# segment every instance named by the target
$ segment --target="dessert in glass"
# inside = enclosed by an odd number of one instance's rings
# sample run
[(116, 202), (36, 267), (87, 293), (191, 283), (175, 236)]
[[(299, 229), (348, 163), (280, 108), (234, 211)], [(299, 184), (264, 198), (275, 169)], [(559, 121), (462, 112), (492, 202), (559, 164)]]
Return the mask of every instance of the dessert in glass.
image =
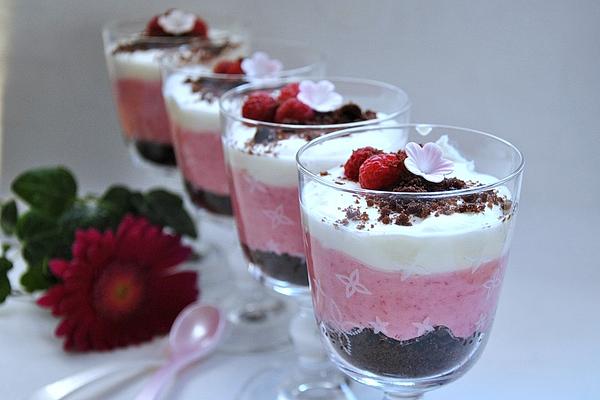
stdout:
[(110, 22), (103, 30), (104, 49), (115, 102), (125, 142), (130, 149), (134, 162), (138, 164), (160, 168), (166, 171), (172, 171), (176, 164), (176, 158), (172, 143), (167, 113), (162, 95), (160, 64), (160, 57), (168, 50), (184, 45), (193, 46), (196, 50), (198, 60), (210, 67), (218, 62), (222, 58), (235, 58), (245, 53), (244, 47), (247, 37), (240, 27), (232, 24), (226, 28), (209, 27), (203, 19), (193, 14), (177, 9), (171, 9), (148, 20)]
[(388, 398), (420, 398), (423, 393), (457, 379), (469, 369), (481, 354), (489, 335), (508, 259), (509, 247), (517, 210), (523, 167), (523, 156), (512, 144), (489, 134), (473, 130), (444, 126), (415, 124), (340, 131), (309, 143), (298, 152), (301, 206), (311, 288), (315, 314), (330, 357), (341, 370), (357, 381), (383, 390)]
[(244, 389), (242, 399), (349, 398), (344, 376), (336, 371), (328, 360), (320, 342), (311, 306), (298, 198), (298, 182), (295, 156), (298, 149), (313, 139), (339, 129), (358, 126), (394, 124), (398, 121), (408, 122), (410, 103), (406, 94), (394, 86), (375, 81), (347, 78), (334, 78), (322, 81), (291, 79), (241, 86), (228, 92), (221, 97), (221, 113), (223, 120), (223, 142), (230, 180), (233, 208), (239, 236), (252, 276), (277, 292), (293, 297), (300, 306), (300, 311), (290, 326), (290, 334), (299, 358), (295, 368), (269, 370), (253, 378)]
[(209, 66), (198, 60), (193, 48), (185, 47), (164, 57), (162, 61), (163, 81), (163, 93), (166, 103), (174, 146), (184, 185), (191, 201), (198, 209), (205, 210), (214, 215), (232, 216), (228, 182), (221, 141), (221, 132), (219, 110), (219, 98), (225, 92), (242, 84), (275, 78), (313, 76), (320, 74), (323, 67), (321, 55), (306, 44), (291, 41), (264, 39), (252, 39), (245, 47), (245, 53), (230, 59), (223, 59), (213, 66)]
[[(239, 244), (233, 223), (228, 181), (222, 148), (219, 109), (219, 98), (224, 92), (242, 84), (286, 77), (314, 76), (323, 72), (322, 56), (310, 46), (299, 42), (267, 39), (253, 39), (247, 44), (244, 54), (238, 54), (234, 59), (223, 59), (211, 67), (198, 60), (194, 47), (185, 46), (164, 56), (161, 62), (163, 77), (163, 93), (166, 103), (178, 164), (189, 199), (200, 215), (199, 222), (205, 238), (217, 238), (212, 245), (223, 253), (235, 255), (229, 258), (230, 274), (220, 265), (208, 272), (212, 277), (219, 272), (235, 284), (234, 290), (223, 290), (224, 284), (215, 284), (215, 290), (221, 290), (221, 303), (229, 320), (232, 334), (224, 347), (230, 351), (253, 351), (266, 349), (288, 341), (287, 328), (291, 310), (280, 297), (275, 296), (247, 274), (246, 265), (238, 251)], [(214, 276), (213, 282), (225, 281)]]

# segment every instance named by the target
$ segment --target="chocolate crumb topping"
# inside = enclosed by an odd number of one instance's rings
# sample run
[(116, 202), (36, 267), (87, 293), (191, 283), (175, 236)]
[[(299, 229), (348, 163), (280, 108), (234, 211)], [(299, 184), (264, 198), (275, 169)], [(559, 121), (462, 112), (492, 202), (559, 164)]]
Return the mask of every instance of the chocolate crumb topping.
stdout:
[(188, 78), (183, 83), (191, 85), (192, 92), (199, 95), (201, 100), (211, 103), (218, 101), (221, 95), (227, 91), (244, 83), (244, 80), (230, 79), (220, 79), (204, 77), (201, 77), (196, 79)]
[(132, 53), (136, 51), (145, 51), (153, 49), (164, 49), (175, 48), (184, 45), (191, 45), (186, 53), (181, 55), (181, 61), (189, 63), (195, 62), (205, 63), (213, 60), (228, 50), (239, 47), (239, 44), (228, 41), (213, 42), (193, 36), (185, 37), (187, 36), (176, 37), (171, 40), (167, 40), (163, 37), (157, 37), (140, 34), (139, 36), (129, 41), (121, 43), (113, 50), (112, 54), (123, 53)]
[[(436, 199), (413, 199), (390, 194), (365, 195), (366, 207), (376, 207), (379, 213), (377, 220), (384, 224), (393, 224), (411, 227), (413, 218), (426, 218), (430, 216), (450, 215), (456, 213), (480, 213), (496, 205), (503, 209), (504, 215), (501, 219), (506, 219), (512, 209), (512, 202), (505, 197), (498, 194), (497, 190), (490, 190), (479, 193)], [(420, 177), (416, 176), (402, 181), (393, 191), (400, 192), (425, 193), (430, 192), (450, 191), (475, 187), (480, 184), (473, 182), (466, 182), (457, 178), (445, 178), (441, 183), (432, 183)], [(357, 206), (350, 206), (343, 210), (346, 218), (336, 222), (346, 226), (351, 221), (358, 222), (356, 229), (365, 229), (365, 223), (369, 221), (369, 216)]]
[(296, 130), (272, 128), (270, 127), (258, 127), (254, 138), (246, 143), (246, 150), (252, 154), (252, 147), (257, 144), (265, 145), (290, 138), (292, 136), (303, 138), (308, 142), (329, 132), (328, 130), (320, 130), (310, 129), (310, 125), (333, 125), (357, 122), (373, 119), (377, 117), (375, 112), (368, 110), (364, 111), (357, 105), (353, 103), (348, 103), (333, 111), (329, 112), (315, 112), (315, 118), (302, 124), (307, 125), (307, 129), (302, 131)]

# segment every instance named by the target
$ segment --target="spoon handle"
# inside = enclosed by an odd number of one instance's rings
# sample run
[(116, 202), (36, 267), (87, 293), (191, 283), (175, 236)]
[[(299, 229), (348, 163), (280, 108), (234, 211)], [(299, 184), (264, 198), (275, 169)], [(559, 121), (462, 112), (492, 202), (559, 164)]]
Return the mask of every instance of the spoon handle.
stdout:
[(151, 378), (144, 386), (142, 390), (134, 400), (153, 400), (157, 398), (165, 384), (172, 380), (178, 371), (198, 359), (200, 357), (194, 356), (190, 357), (184, 357), (172, 360), (162, 366), (159, 370), (155, 371)]
[(126, 372), (131, 373), (132, 370), (138, 372), (143, 369), (148, 369), (160, 365), (160, 361), (156, 360), (145, 360), (137, 362), (117, 363), (103, 366), (84, 371), (67, 377), (45, 386), (32, 394), (29, 400), (59, 400), (64, 398), (87, 385), (117, 373), (122, 373)]

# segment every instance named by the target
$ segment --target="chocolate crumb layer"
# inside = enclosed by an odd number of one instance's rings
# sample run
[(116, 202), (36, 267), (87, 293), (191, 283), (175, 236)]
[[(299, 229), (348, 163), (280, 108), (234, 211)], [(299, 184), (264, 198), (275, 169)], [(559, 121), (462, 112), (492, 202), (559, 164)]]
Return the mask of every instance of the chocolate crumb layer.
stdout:
[(193, 204), (200, 208), (203, 208), (215, 214), (230, 216), (232, 216), (232, 209), (231, 200), (229, 196), (220, 195), (215, 193), (198, 188), (186, 179), (184, 182), (185, 188)]
[(308, 273), (305, 259), (287, 254), (278, 254), (273, 252), (257, 250), (252, 250), (246, 245), (242, 243), (242, 247), (247, 259), (260, 269), (263, 274), (274, 279), (300, 286), (308, 286)]
[(191, 78), (187, 78), (183, 83), (190, 85), (192, 93), (198, 94), (201, 100), (211, 103), (219, 100), (220, 96), (227, 91), (244, 83), (246, 81), (235, 79), (222, 79), (203, 77), (195, 79)]
[(157, 164), (171, 167), (176, 165), (176, 158), (174, 149), (172, 145), (145, 141), (135, 140), (135, 147), (142, 158), (155, 164)]
[[(309, 121), (299, 122), (290, 120), (285, 122), (292, 124), (307, 125), (306, 130), (272, 128), (270, 127), (258, 127), (254, 138), (250, 140), (246, 143), (246, 149), (251, 155), (253, 146), (259, 144), (266, 145), (290, 138), (292, 136), (300, 137), (308, 141), (310, 141), (325, 134), (330, 132), (330, 130), (318, 130), (309, 128), (312, 125), (338, 125), (369, 120), (377, 118), (376, 112), (368, 110), (363, 111), (359, 106), (353, 103), (348, 103), (333, 111), (327, 112), (315, 112), (315, 117)], [(270, 151), (267, 148), (266, 154)]]
[(370, 328), (364, 329), (357, 333), (343, 335), (330, 328), (326, 328), (326, 336), (339, 355), (352, 365), (358, 368), (380, 375), (401, 378), (423, 378), (447, 372), (465, 363), (476, 350), (483, 340), (482, 332), (476, 332), (468, 338), (456, 338), (446, 326), (437, 326), (433, 330), (415, 338), (403, 341), (393, 339), (381, 333), (376, 333)]
[[(512, 202), (505, 197), (498, 194), (497, 190), (488, 190), (483, 192), (465, 195), (458, 195), (450, 197), (429, 199), (425, 198), (412, 199), (404, 196), (385, 193), (365, 196), (367, 207), (376, 207), (379, 213), (377, 220), (384, 224), (393, 224), (407, 226), (411, 226), (413, 218), (426, 218), (430, 216), (451, 215), (457, 213), (480, 213), (499, 205), (505, 217), (510, 214)], [(445, 178), (441, 183), (432, 183), (419, 176), (415, 176), (405, 179), (391, 190), (397, 192), (421, 193), (436, 192), (445, 192), (476, 187), (477, 183), (464, 181), (456, 178)], [(368, 215), (361, 207), (357, 197), (355, 204), (344, 209), (345, 218), (336, 221), (337, 224), (346, 225), (351, 221), (358, 222), (357, 229), (363, 229), (370, 220)]]
[(119, 44), (112, 52), (112, 54), (125, 53), (132, 53), (138, 51), (145, 51), (155, 49), (166, 49), (175, 48), (184, 45), (190, 45), (189, 50), (179, 56), (182, 63), (204, 63), (209, 62), (220, 56), (226, 51), (239, 47), (239, 44), (228, 41), (223, 41), (219, 43), (193, 36), (161, 37), (139, 35), (138, 37), (129, 41)]

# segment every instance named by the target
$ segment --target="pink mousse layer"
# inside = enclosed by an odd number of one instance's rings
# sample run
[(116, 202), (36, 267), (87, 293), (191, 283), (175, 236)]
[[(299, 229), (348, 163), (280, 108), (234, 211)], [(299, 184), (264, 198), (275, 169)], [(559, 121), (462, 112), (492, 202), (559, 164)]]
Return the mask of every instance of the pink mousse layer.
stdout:
[(328, 248), (314, 238), (307, 235), (308, 255), (307, 259), (317, 319), (347, 332), (354, 328), (371, 328), (397, 340), (404, 340), (420, 336), (435, 326), (446, 326), (458, 337), (469, 337), (476, 331), (485, 331), (494, 315), (507, 257), (503, 257), (477, 266), (453, 272), (407, 276), (400, 272), (384, 272), (370, 267), (342, 252)]
[(172, 132), (177, 154), (178, 164), (185, 179), (193, 184), (196, 188), (212, 192), (221, 195), (229, 195), (228, 181), (225, 164), (220, 132), (210, 131), (193, 131), (182, 127), (176, 124), (172, 124)]
[(233, 205), (241, 242), (253, 250), (259, 250), (273, 252), (280, 254), (286, 253), (293, 256), (304, 257), (304, 251), (297, 186), (289, 187), (281, 187), (268, 185), (256, 180), (244, 170), (232, 169), (233, 191), (232, 195)]
[(171, 144), (171, 138), (167, 113), (162, 94), (161, 84), (160, 80), (153, 81), (147, 80), (126, 78), (128, 79), (118, 79), (113, 86), (117, 102), (117, 106), (121, 124), (126, 136), (131, 139), (148, 141), (165, 144)]

